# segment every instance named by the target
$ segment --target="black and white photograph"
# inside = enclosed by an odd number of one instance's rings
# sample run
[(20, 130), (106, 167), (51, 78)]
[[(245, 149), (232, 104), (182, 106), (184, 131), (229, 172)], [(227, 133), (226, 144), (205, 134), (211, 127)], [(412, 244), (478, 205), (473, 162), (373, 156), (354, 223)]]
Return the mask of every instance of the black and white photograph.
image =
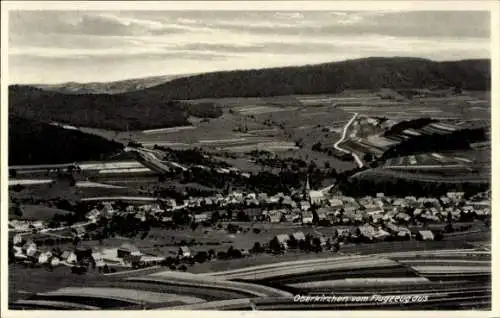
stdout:
[(3, 294), (10, 314), (26, 310), (343, 311), (480, 311), (486, 314), (492, 310), (492, 113), (493, 9), (499, 5), (479, 1), (465, 10), (453, 6), (425, 7), (405, 0), (409, 8), (375, 4), (338, 9), (333, 5), (302, 6), (234, 4), (223, 10), (224, 4), (185, 9), (172, 3), (152, 9), (136, 0), (134, 9), (119, 2), (102, 7), (99, 0), (83, 6), (43, 7), (31, 8), (6, 7), (2, 19), (2, 59), (7, 59), (2, 68), (2, 128), (6, 127), (2, 155), (4, 175), (2, 205)]

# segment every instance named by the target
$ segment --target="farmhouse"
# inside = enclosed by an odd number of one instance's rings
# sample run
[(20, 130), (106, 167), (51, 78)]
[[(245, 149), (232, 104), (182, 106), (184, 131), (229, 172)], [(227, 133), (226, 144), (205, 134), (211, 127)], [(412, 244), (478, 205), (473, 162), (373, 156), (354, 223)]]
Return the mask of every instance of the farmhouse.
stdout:
[(417, 233), (417, 238), (425, 241), (428, 240), (434, 240), (434, 234), (429, 230), (422, 230)]
[(288, 236), (290, 235), (282, 234), (278, 234), (280, 235), (276, 235), (274, 239), (273, 239), (281, 248), (286, 249), (288, 248), (288, 241), (290, 237)]
[(303, 241), (305, 241), (306, 238), (303, 232), (296, 232), (292, 234), (291, 233), (291, 237), (298, 242)]
[(117, 250), (117, 257), (119, 258), (123, 258), (132, 254), (136, 254), (140, 253), (139, 249), (134, 245), (127, 243), (123, 243)]
[(186, 246), (181, 246), (179, 249), (178, 254), (179, 256), (184, 257), (189, 257), (191, 256), (191, 252), (189, 248)]
[(313, 214), (310, 212), (306, 212), (302, 213), (302, 223), (305, 224), (312, 224), (313, 222)]

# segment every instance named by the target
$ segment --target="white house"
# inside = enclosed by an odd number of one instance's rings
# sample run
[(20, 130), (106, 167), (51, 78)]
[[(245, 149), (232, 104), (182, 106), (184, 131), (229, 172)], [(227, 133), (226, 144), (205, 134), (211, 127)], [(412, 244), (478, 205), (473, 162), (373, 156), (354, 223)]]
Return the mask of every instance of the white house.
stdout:
[(23, 240), (22, 236), (18, 234), (14, 236), (13, 239), (13, 243), (14, 245), (18, 245), (22, 244)]
[(305, 201), (301, 201), (300, 203), (300, 207), (302, 211), (307, 211), (311, 208), (311, 204), (309, 202)]
[(313, 222), (313, 214), (309, 212), (304, 212), (302, 215), (302, 223), (305, 224), (312, 224)]
[(309, 192), (310, 203), (312, 204), (319, 205), (325, 200), (324, 193), (321, 191), (319, 191), (313, 190)]
[(206, 213), (202, 213), (198, 214), (195, 214), (194, 217), (194, 221), (197, 223), (199, 223), (207, 221), (209, 218), (208, 214)]
[(191, 256), (191, 252), (189, 248), (186, 246), (181, 246), (179, 249), (179, 256), (184, 257), (189, 257)]

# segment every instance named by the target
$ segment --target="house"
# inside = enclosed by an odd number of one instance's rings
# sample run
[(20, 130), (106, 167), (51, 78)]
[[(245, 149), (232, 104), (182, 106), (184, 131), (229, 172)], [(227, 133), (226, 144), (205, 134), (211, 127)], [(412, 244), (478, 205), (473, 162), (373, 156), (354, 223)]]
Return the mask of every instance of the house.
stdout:
[(257, 195), (254, 193), (248, 193), (245, 198), (248, 200), (255, 200), (257, 199)]
[(375, 232), (373, 238), (379, 240), (383, 240), (391, 235), (390, 234), (390, 233), (386, 231), (382, 230), (384, 229), (380, 229), (376, 231)]
[(86, 231), (84, 227), (83, 226), (79, 226), (79, 227), (74, 228), (75, 232), (75, 236), (81, 239), (82, 238), (83, 238), (86, 233)]
[(311, 204), (309, 202), (305, 201), (301, 201), (300, 203), (300, 207), (302, 211), (307, 211), (311, 208)]
[(293, 222), (298, 218), (300, 218), (300, 216), (296, 214), (288, 213), (284, 215), (284, 217), (287, 223), (288, 222)]
[(303, 241), (305, 241), (306, 238), (303, 232), (295, 232), (290, 235), (291, 237), (292, 238), (298, 242)]
[(199, 214), (195, 214), (194, 217), (194, 222), (199, 223), (201, 223), (209, 220), (209, 216), (208, 213), (201, 213)]
[(329, 209), (325, 208), (319, 208), (316, 213), (318, 218), (318, 221), (325, 220), (327, 219), (327, 216), (330, 211)]
[(235, 191), (230, 194), (231, 197), (235, 199), (239, 202), (243, 201), (243, 193), (239, 192), (237, 192)]
[(32, 256), (36, 253), (37, 249), (37, 245), (32, 241), (28, 241), (28, 242), (24, 244), (22, 250), (24, 250), (26, 255), (28, 256)]
[(106, 216), (114, 214), (114, 212), (115, 212), (111, 203), (109, 202), (104, 202), (103, 205), (103, 207), (101, 211), (102, 215)]
[(310, 212), (306, 212), (302, 213), (302, 223), (305, 224), (312, 224), (313, 222), (313, 214)]
[(330, 206), (331, 207), (335, 209), (339, 209), (343, 207), (343, 205), (344, 205), (342, 200), (338, 199), (331, 199), (328, 201)]
[(104, 266), (104, 258), (101, 252), (92, 252), (92, 255), (91, 255), (93, 259), (96, 264), (97, 267), (101, 267)]
[(464, 192), (449, 192), (445, 195), (449, 198), (453, 200), (459, 200), (463, 198), (464, 196)]
[(43, 264), (48, 263), (50, 258), (52, 257), (52, 253), (49, 251), (45, 252), (42, 252), (38, 257), (38, 263)]
[(134, 245), (127, 243), (123, 243), (117, 250), (117, 257), (119, 258), (123, 258), (128, 255), (131, 255), (132, 253), (136, 254), (141, 251)]
[(40, 229), (44, 227), (44, 222), (39, 220), (35, 221), (34, 220), (31, 224), (32, 227), (36, 229)]
[(260, 205), (260, 201), (256, 199), (247, 199), (245, 203), (246, 203), (247, 206), (256, 206)]
[(372, 240), (375, 238), (377, 232), (373, 226), (369, 225), (362, 225), (364, 226), (359, 226), (356, 231), (359, 236), (367, 239)]
[(282, 221), (284, 213), (282, 211), (278, 210), (272, 210), (274, 211), (270, 211), (268, 215), (270, 223), (279, 223)]
[(378, 206), (373, 206), (375, 207), (367, 208), (365, 211), (366, 214), (369, 215), (373, 216), (379, 214), (383, 214), (385, 212), (384, 209)]
[(162, 222), (169, 223), (169, 222), (173, 222), (173, 217), (171, 216), (165, 216), (162, 218)]
[(267, 193), (259, 193), (257, 196), (257, 200), (261, 201), (259, 202), (263, 202), (267, 201), (268, 197)]
[(337, 231), (337, 236), (340, 237), (347, 237), (351, 236), (351, 230), (348, 228), (337, 228), (336, 233)]
[(55, 257), (51, 257), (49, 261), (50, 265), (53, 267), (55, 267), (59, 265), (60, 263), (60, 262), (59, 258)]
[(64, 261), (69, 264), (76, 264), (77, 262), (77, 255), (72, 251), (65, 251), (61, 256), (61, 260)]
[(182, 246), (179, 248), (178, 255), (181, 257), (189, 257), (191, 256), (191, 252), (189, 248), (186, 246)]
[(91, 222), (96, 223), (99, 218), (101, 214), (101, 212), (97, 209), (93, 208), (90, 212), (88, 212), (86, 216)]
[(13, 244), (17, 246), (21, 245), (23, 241), (23, 239), (21, 235), (17, 234), (13, 237)]
[(324, 194), (322, 191), (311, 190), (309, 193), (309, 199), (311, 204), (314, 205), (321, 205), (325, 199)]
[(288, 243), (290, 236), (286, 234), (278, 234), (280, 235), (276, 235), (274, 239), (273, 239), (280, 247), (284, 249), (288, 249)]
[(282, 202), (283, 205), (288, 206), (292, 208), (293, 208), (297, 207), (297, 203), (290, 198), (289, 196), (285, 196)]
[(434, 240), (434, 235), (432, 231), (428, 230), (419, 230), (417, 234), (417, 238), (425, 241), (428, 240)]
[(408, 222), (412, 219), (411, 218), (408, 214), (401, 212), (397, 214), (396, 213), (395, 219), (400, 220), (398, 221)]

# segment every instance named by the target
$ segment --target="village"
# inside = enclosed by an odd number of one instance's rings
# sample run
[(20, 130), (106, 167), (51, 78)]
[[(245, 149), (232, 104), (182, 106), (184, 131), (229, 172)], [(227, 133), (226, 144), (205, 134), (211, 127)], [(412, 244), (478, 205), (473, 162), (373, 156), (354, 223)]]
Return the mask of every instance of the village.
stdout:
[[(50, 270), (61, 265), (67, 265), (74, 273), (82, 273), (92, 269), (105, 273), (160, 265), (167, 266), (174, 270), (187, 270), (187, 266), (208, 261), (226, 260), (265, 253), (282, 254), (292, 250), (303, 252), (330, 251), (337, 254), (346, 244), (369, 244), (383, 241), (408, 240), (432, 241), (443, 240), (446, 233), (473, 231), (477, 221), (488, 228), (491, 221), (490, 192), (481, 193), (467, 198), (463, 192), (450, 192), (438, 198), (409, 196), (401, 198), (385, 196), (383, 192), (373, 196), (355, 198), (319, 190), (311, 190), (307, 179), (304, 189), (287, 195), (280, 193), (270, 196), (264, 193), (247, 193), (232, 191), (226, 195), (219, 194), (211, 197), (187, 199), (180, 204), (174, 200), (160, 200), (150, 203), (139, 203), (131, 201), (99, 201), (85, 216), (85, 220), (74, 224), (61, 224), (56, 228), (43, 221), (11, 220), (9, 224), (11, 261), (25, 263), (28, 267), (43, 266)], [(145, 229), (144, 239), (153, 228), (157, 233), (193, 232), (198, 228), (203, 229), (205, 236), (210, 232), (221, 232), (233, 237), (241, 236), (241, 240), (246, 240), (245, 233), (252, 233), (262, 241), (246, 242), (248, 246), (253, 243), (252, 248), (239, 248), (232, 245), (217, 252), (221, 245), (205, 250), (198, 246), (192, 251), (192, 245), (203, 245), (203, 233), (197, 240), (172, 242), (169, 255), (141, 251), (138, 247), (126, 240), (121, 245), (103, 246), (101, 242), (125, 236), (133, 238)]]

